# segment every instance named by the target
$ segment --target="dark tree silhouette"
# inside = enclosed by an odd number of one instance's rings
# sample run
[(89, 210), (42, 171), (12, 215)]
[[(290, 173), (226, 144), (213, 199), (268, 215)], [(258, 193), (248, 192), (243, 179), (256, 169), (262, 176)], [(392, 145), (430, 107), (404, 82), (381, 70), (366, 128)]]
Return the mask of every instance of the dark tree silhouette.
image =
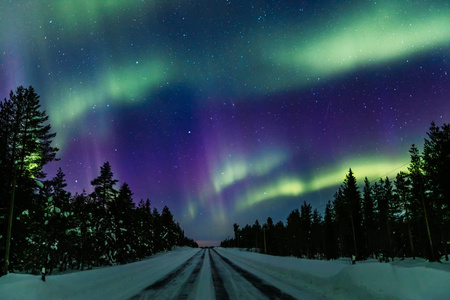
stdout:
[[(414, 144), (410, 150), (411, 160), (407, 172), (398, 172), (393, 185), (388, 177), (379, 180), (372, 184), (365, 178), (362, 198), (351, 168), (335, 194), (333, 202), (328, 202), (325, 208), (324, 220), (323, 222), (316, 208), (311, 214), (312, 206), (305, 202), (300, 206), (301, 211), (295, 209), (288, 215), (286, 227), (280, 220), (272, 228), (273, 221), (269, 216), (267, 224), (264, 224), (265, 232), (271, 232), (270, 237), (271, 245), (267, 253), (278, 255), (291, 255), (310, 258), (323, 257), (330, 259), (356, 254), (359, 259), (382, 255), (384, 262), (389, 258), (410, 256), (427, 258), (431, 261), (437, 260), (444, 256), (448, 260), (448, 251), (447, 247), (450, 242), (450, 176), (450, 127), (447, 123), (440, 127), (432, 123), (424, 146), (423, 155)], [(235, 239), (238, 235), (241, 247), (255, 247), (255, 233), (248, 224), (238, 231), (239, 225), (234, 223)], [(222, 243), (223, 246), (235, 246), (237, 241), (227, 240)]]
[(352, 254), (356, 256), (356, 257), (360, 257), (359, 248), (361, 248), (361, 239), (362, 235), (361, 230), (361, 224), (362, 220), (361, 211), (361, 196), (356, 183), (356, 178), (355, 178), (351, 169), (350, 168), (343, 185), (343, 192), (344, 202), (349, 215), (352, 233), (353, 247)]
[(410, 181), (407, 174), (404, 172), (399, 172), (396, 177), (395, 184), (396, 189), (396, 193), (398, 197), (400, 207), (400, 211), (404, 211), (403, 219), (401, 223), (406, 224), (406, 230), (408, 235), (409, 251), (404, 254), (407, 256), (412, 256), (415, 260), (415, 254), (411, 223), (411, 204), (410, 200), (411, 198), (410, 191), (409, 186), (410, 188)]
[(184, 232), (166, 206), (161, 217), (155, 207), (151, 212), (149, 200), (140, 202), (139, 207), (135, 208), (130, 187), (125, 182), (117, 192), (115, 185), (119, 182), (114, 178), (110, 165), (107, 161), (100, 169), (100, 175), (91, 182), (95, 191), (89, 195), (85, 192), (72, 196), (65, 189), (67, 185), (61, 168), (52, 180), (45, 180), (44, 165), (55, 160), (57, 148), (50, 146), (55, 134), (51, 133), (47, 115), (40, 110), (39, 97), (32, 88), (19, 87), (15, 93), (11, 92), (9, 98), (0, 103), (0, 260), (4, 273), (12, 270), (36, 274), (44, 266), (49, 273), (69, 269), (83, 269), (98, 266), (129, 262), (152, 254), (158, 251), (169, 249), (174, 245), (199, 247), (194, 241), (184, 236)]
[(430, 196), (435, 204), (435, 223), (438, 225), (440, 233), (440, 241), (439, 245), (442, 249), (445, 256), (445, 260), (448, 261), (448, 243), (446, 243), (450, 236), (450, 176), (450, 124), (445, 124), (441, 127), (436, 126), (435, 122), (432, 122), (428, 133), (424, 143), (423, 158), (423, 170), (429, 180), (430, 189), (432, 192)]
[(410, 174), (412, 195), (415, 198), (416, 202), (421, 203), (421, 213), (425, 222), (424, 221), (429, 244), (429, 248), (427, 257), (434, 262), (435, 258), (435, 254), (430, 224), (429, 215), (432, 205), (429, 200), (425, 192), (426, 190), (426, 178), (423, 172), (423, 161), (418, 149), (413, 144), (410, 150), (411, 160), (410, 166), (408, 168)]
[(324, 250), (326, 259), (334, 259), (338, 257), (337, 237), (336, 236), (335, 223), (334, 210), (330, 200), (328, 202), (325, 209), (324, 224)]
[[(45, 112), (40, 110), (40, 101), (32, 86), (25, 88), (19, 86), (14, 94), (11, 90), (9, 98), (0, 103), (0, 175), (1, 188), (0, 195), (0, 209), (5, 213), (9, 208), (7, 224), (2, 224), (2, 236), (6, 236), (4, 255), (4, 263), (3, 274), (9, 271), (12, 228), (12, 221), (17, 214), (21, 214), (28, 207), (35, 184), (35, 179), (42, 178), (46, 175), (42, 171), (45, 164), (54, 160), (58, 149), (50, 145), (56, 134), (50, 133), (51, 127), (48, 123), (48, 117)], [(24, 244), (18, 235), (14, 243)], [(10, 199), (9, 204), (5, 199)], [(23, 231), (20, 236), (25, 236)], [(14, 212), (14, 206), (18, 211)], [(20, 189), (16, 195), (18, 187)]]
[(290, 237), (287, 242), (288, 242), (288, 249), (290, 250), (290, 254), (296, 256), (301, 256), (300, 234), (300, 222), (301, 224), (300, 217), (300, 213), (298, 209), (296, 209), (291, 212), (287, 218), (286, 234)]
[(368, 257), (378, 257), (378, 253), (376, 241), (377, 230), (376, 226), (375, 221), (374, 201), (372, 188), (369, 181), (367, 177), (365, 177), (363, 193), (363, 209), (362, 207), (363, 223), (364, 241), (366, 245), (363, 256)]

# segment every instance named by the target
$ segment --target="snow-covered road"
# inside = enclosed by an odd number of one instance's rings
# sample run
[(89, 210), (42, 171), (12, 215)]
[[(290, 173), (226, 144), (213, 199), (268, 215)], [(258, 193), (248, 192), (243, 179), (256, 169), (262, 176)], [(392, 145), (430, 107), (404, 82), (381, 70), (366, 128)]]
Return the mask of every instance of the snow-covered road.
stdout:
[[(298, 298), (284, 292), (279, 286), (274, 285), (275, 278), (266, 278), (263, 280), (260, 276), (264, 274), (255, 275), (255, 274), (239, 266), (234, 262), (220, 254), (214, 249), (210, 254), (213, 276), (218, 278), (218, 284), (215, 284), (215, 291), (216, 299), (282, 299), (291, 300)], [(313, 299), (317, 297), (309, 297)]]
[(291, 295), (282, 291), (287, 285), (278, 280), (267, 275), (263, 275), (264, 279), (251, 272), (240, 267), (234, 262), (220, 254), (215, 250), (205, 249), (198, 252), (177, 268), (156, 282), (148, 286), (130, 299), (134, 300), (141, 299), (215, 299), (219, 300), (234, 299), (281, 299), (292, 300), (301, 298), (316, 299), (321, 298), (304, 292), (300, 291), (291, 286), (287, 287)]
[(200, 271), (202, 268), (205, 256), (205, 250), (203, 250), (198, 252), (193, 256), (188, 259), (184, 263), (167, 275), (156, 282), (148, 286), (136, 295), (130, 298), (131, 300), (144, 299), (194, 299), (196, 293), (195, 284), (198, 280)]
[(380, 263), (374, 260), (359, 262), (353, 266), (344, 259), (333, 261), (307, 260), (290, 257), (278, 257), (233, 249), (214, 248), (205, 249), (179, 248), (175, 250), (157, 254), (145, 260), (124, 265), (101, 268), (87, 271), (48, 276), (46, 282), (40, 281), (40, 276), (20, 274), (9, 274), (0, 278), (0, 299), (47, 299), (109, 299), (240, 299), (450, 299), (450, 264), (430, 263), (420, 259), (407, 259), (390, 263)]

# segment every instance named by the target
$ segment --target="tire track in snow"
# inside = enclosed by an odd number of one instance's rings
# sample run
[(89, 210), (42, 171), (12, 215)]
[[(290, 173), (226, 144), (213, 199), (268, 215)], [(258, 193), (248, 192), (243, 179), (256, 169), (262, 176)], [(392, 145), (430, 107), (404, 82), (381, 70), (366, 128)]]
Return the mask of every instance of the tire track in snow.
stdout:
[(262, 293), (270, 299), (296, 300), (290, 295), (283, 292), (278, 288), (274, 286), (267, 283), (261, 279), (249, 272), (241, 268), (232, 262), (228, 259), (219, 254), (216, 250), (213, 250), (218, 257), (243, 277)]
[(229, 295), (226, 289), (225, 290), (223, 279), (220, 274), (214, 261), (211, 255), (209, 250), (208, 252), (211, 268), (211, 272), (214, 288), (216, 300), (230, 300)]
[(199, 261), (194, 268), (187, 282), (182, 285), (181, 291), (176, 298), (177, 299), (188, 299), (189, 295), (194, 291), (194, 284), (198, 277), (200, 271), (203, 264), (206, 250), (201, 251), (203, 252), (201, 257)]
[(192, 263), (196, 259), (203, 254), (202, 258), (199, 259), (201, 264), (203, 260), (204, 256), (204, 251), (200, 251), (194, 255), (190, 258), (184, 263), (176, 269), (171, 272), (161, 279), (150, 285), (144, 289), (136, 295), (129, 298), (130, 300), (145, 299), (152, 299), (158, 294), (164, 290), (168, 285), (179, 277)]

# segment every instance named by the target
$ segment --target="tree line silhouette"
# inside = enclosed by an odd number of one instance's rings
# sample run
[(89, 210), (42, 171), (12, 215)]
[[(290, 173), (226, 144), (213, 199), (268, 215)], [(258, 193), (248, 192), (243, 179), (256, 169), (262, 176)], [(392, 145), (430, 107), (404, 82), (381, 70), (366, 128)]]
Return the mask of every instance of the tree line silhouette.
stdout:
[(332, 259), (355, 256), (359, 260), (370, 258), (376, 258), (386, 261), (395, 257), (421, 257), (433, 261), (440, 260), (444, 257), (448, 262), (448, 247), (450, 243), (450, 124), (444, 124), (440, 127), (432, 122), (424, 142), (422, 154), (414, 144), (410, 149), (410, 162), (406, 172), (400, 171), (392, 181), (388, 176), (372, 183), (365, 177), (362, 192), (351, 168), (345, 179), (334, 195), (333, 199), (326, 204), (323, 218), (318, 211), (305, 201), (300, 208), (292, 211), (287, 218), (286, 226), (281, 220), (274, 225), (272, 218), (268, 218), (265, 224), (261, 226), (257, 220), (253, 225), (247, 225), (242, 228), (235, 223), (233, 227), (235, 237), (221, 241), (221, 246), (228, 247), (255, 248), (270, 255), (293, 256), (315, 259)]
[(0, 262), (3, 266), (3, 275), (10, 271), (38, 274), (43, 266), (51, 274), (54, 270), (63, 271), (70, 269), (81, 270), (98, 266), (127, 263), (176, 246), (199, 247), (194, 241), (186, 237), (166, 205), (160, 214), (156, 208), (151, 209), (149, 199), (140, 201), (136, 208), (132, 198), (132, 192), (127, 183), (123, 183), (118, 191), (115, 186), (119, 183), (114, 177), (110, 164), (106, 161), (100, 169), (100, 175), (91, 181), (94, 191), (90, 195), (85, 192), (73, 195), (66, 191), (65, 175), (60, 168), (53, 179), (47, 180), (42, 168), (48, 163), (56, 160), (57, 148), (50, 145), (56, 134), (52, 133), (45, 111), (41, 111), (39, 97), (31, 86), (28, 88), (18, 87), (15, 93), (11, 91), (9, 98), (0, 103)]

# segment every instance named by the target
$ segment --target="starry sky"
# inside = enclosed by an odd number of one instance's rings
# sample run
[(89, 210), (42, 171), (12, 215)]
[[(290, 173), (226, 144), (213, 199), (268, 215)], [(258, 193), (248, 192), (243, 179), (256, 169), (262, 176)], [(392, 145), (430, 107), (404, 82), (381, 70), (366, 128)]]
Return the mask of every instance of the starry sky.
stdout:
[(147, 198), (160, 210), (167, 204), (187, 235), (203, 244), (215, 244), (233, 234), (232, 224), (264, 223), (270, 215), (275, 221), (285, 221), (289, 213), (306, 201), (323, 213), (326, 202), (331, 199), (351, 166), (361, 186), (366, 175), (372, 182), (382, 176), (393, 176), (408, 165), (410, 145), (414, 143), (421, 147), (431, 121), (441, 125), (450, 121), (450, 70), (448, 61), (450, 54), (450, 7), (448, 1), (407, 1), (403, 0), (359, 1), (280, 1), (212, 0), (194, 1), (128, 0), (5, 0), (0, 2), (0, 98), (4, 98), (19, 85), (32, 85), (41, 97), (42, 106), (49, 116), (61, 160), (47, 165), (45, 169), (51, 179), (60, 166), (65, 174), (70, 192), (92, 191), (90, 181), (99, 175), (101, 165), (109, 160), (116, 178), (131, 185), (135, 202)]

